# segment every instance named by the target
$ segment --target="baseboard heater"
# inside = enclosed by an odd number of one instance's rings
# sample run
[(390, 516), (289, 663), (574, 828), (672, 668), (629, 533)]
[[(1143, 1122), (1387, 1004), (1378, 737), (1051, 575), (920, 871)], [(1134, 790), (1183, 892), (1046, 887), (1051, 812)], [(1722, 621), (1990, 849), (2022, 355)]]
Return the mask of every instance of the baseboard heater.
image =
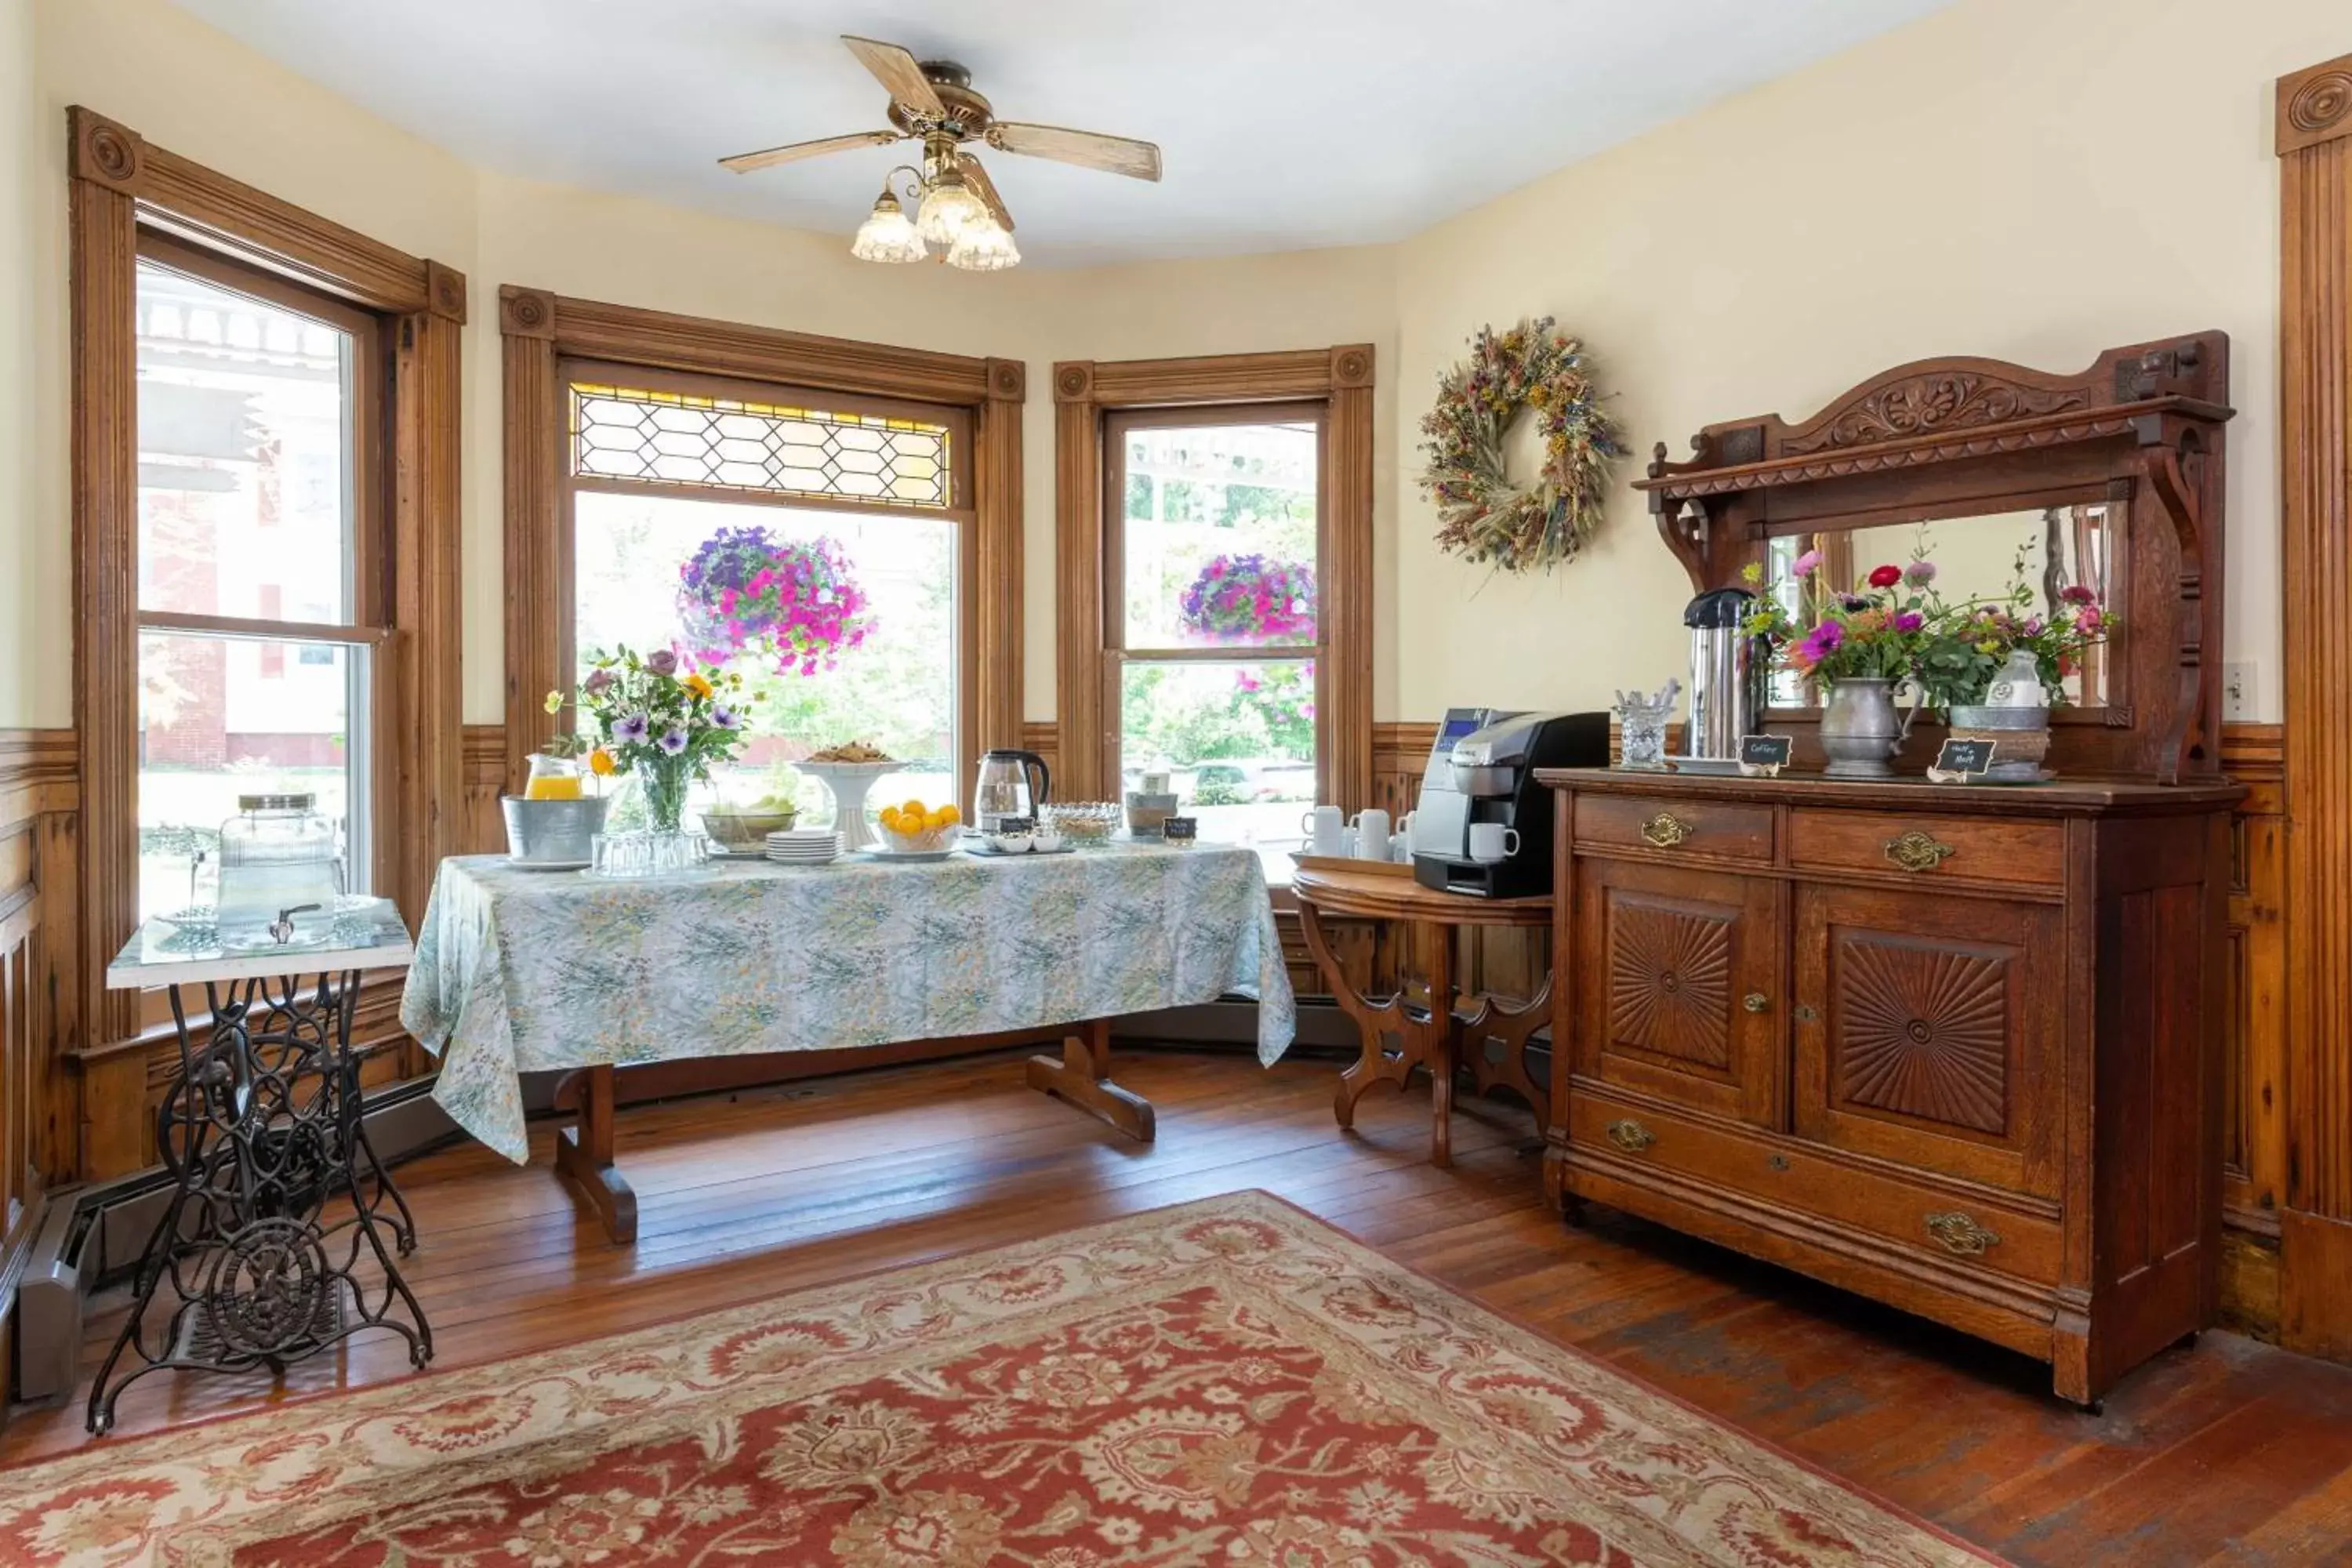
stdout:
[[(16, 1398), (28, 1403), (54, 1402), (69, 1396), (76, 1388), (84, 1336), (86, 1300), (92, 1291), (130, 1277), (167, 1209), (175, 1183), (160, 1164), (109, 1180), (60, 1188), (49, 1193), (45, 1214), (16, 1293)], [(395, 1084), (366, 1097), (362, 1111), (370, 1144), (387, 1165), (394, 1165), (464, 1136), (430, 1096), (435, 1079), (428, 1077)]]

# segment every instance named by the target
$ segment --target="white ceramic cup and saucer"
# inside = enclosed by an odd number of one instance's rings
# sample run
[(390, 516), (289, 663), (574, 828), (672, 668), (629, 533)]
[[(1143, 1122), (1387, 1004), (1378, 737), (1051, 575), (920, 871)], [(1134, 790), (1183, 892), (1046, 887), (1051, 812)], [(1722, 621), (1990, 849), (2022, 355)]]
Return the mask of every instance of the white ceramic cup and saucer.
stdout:
[(1520, 846), (1520, 837), (1515, 828), (1495, 823), (1475, 823), (1468, 826), (1467, 846), (1470, 859), (1482, 864), (1492, 864), (1503, 861), (1517, 854)]

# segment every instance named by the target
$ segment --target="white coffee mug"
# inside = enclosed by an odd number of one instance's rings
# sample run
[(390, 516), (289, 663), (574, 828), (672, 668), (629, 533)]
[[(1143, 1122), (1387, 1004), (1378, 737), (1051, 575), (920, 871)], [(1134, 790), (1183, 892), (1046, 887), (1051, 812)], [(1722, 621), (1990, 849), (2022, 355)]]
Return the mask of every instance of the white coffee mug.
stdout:
[(1494, 823), (1475, 823), (1469, 826), (1467, 844), (1470, 858), (1476, 862), (1489, 864), (1502, 861), (1517, 853), (1520, 846), (1519, 835), (1515, 828)]
[(1342, 831), (1339, 851), (1339, 858), (1353, 858), (1356, 854), (1358, 843), (1358, 835), (1355, 829), (1349, 828)]
[(1361, 858), (1385, 860), (1389, 858), (1390, 817), (1385, 809), (1367, 808), (1359, 813), (1354, 820), (1359, 847), (1357, 852)]
[(1301, 831), (1307, 836), (1309, 853), (1318, 857), (1338, 858), (1342, 854), (1341, 839), (1345, 823), (1344, 814), (1339, 806), (1327, 805), (1315, 807), (1302, 816)]

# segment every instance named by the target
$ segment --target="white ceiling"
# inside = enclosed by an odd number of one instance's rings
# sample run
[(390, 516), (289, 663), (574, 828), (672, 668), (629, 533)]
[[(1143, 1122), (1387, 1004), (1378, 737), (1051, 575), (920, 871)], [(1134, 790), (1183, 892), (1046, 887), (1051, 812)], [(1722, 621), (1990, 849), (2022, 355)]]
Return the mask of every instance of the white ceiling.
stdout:
[(519, 176), (657, 198), (845, 237), (910, 144), (866, 149), (739, 177), (715, 166), (720, 155), (885, 125), (885, 93), (835, 38), (849, 31), (961, 60), (1001, 115), (1159, 141), (1166, 173), (1159, 186), (1004, 153), (986, 155), (1031, 260), (1061, 265), (1394, 240), (1666, 121), (1938, 8), (1950, 0), (175, 0), (184, 8), (362, 107), (473, 163)]

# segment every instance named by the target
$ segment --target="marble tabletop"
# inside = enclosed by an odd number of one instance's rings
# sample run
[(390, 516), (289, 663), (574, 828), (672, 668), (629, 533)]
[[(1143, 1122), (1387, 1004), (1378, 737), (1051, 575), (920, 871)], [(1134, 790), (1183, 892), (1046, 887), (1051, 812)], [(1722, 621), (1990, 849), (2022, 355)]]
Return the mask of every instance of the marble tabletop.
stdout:
[(145, 921), (109, 964), (105, 979), (109, 989), (141, 989), (163, 985), (405, 968), (414, 957), (409, 934), (390, 900), (355, 900), (333, 912), (320, 942), (289, 945), (223, 945), (210, 926), (180, 926), (158, 919)]

